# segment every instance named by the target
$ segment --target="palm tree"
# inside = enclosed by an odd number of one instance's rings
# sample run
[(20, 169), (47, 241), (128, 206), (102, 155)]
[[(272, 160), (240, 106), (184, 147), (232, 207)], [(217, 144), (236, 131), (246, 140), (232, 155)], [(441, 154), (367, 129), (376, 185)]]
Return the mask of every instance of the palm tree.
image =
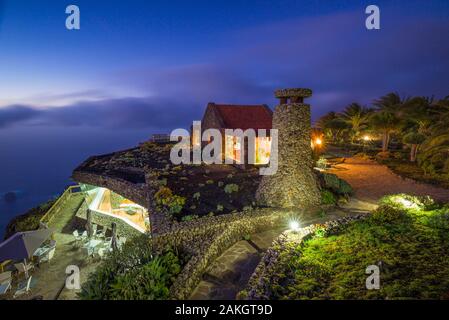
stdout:
[(347, 128), (347, 124), (343, 120), (339, 118), (338, 114), (332, 111), (326, 114), (319, 119), (316, 123), (316, 127), (322, 130), (326, 138), (336, 142), (342, 138), (342, 134)]
[(401, 98), (398, 93), (390, 93), (374, 101), (373, 104), (379, 112), (380, 111), (386, 111), (391, 113), (395, 113), (399, 111), (403, 104), (407, 102), (410, 99), (406, 98)]
[(410, 132), (404, 136), (403, 141), (406, 144), (411, 144), (410, 159), (411, 162), (415, 162), (416, 160), (417, 155), (418, 151), (420, 145), (425, 141), (426, 137), (422, 134), (414, 132)]
[(371, 110), (364, 107), (357, 103), (352, 103), (344, 109), (340, 116), (343, 121), (347, 124), (350, 132), (351, 143), (354, 143), (354, 140), (360, 135), (361, 131), (367, 128), (370, 114)]
[(442, 170), (449, 174), (449, 129), (448, 125), (449, 121), (449, 97), (443, 98), (445, 99), (440, 100), (433, 104), (434, 110), (436, 113), (433, 123), (429, 128), (429, 134), (427, 139), (422, 143), (420, 155), (418, 158), (418, 163), (423, 167), (426, 172), (428, 171), (432, 172)]
[(388, 149), (392, 133), (398, 130), (400, 125), (399, 119), (396, 117), (394, 113), (387, 111), (379, 111), (375, 113), (370, 117), (370, 124), (373, 129), (382, 133), (382, 152), (388, 151)]

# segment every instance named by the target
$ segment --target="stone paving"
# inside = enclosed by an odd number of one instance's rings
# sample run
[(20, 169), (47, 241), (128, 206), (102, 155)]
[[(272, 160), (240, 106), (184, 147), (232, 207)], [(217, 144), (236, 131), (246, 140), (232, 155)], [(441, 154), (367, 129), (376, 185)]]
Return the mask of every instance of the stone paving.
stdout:
[[(77, 265), (80, 269), (80, 280), (82, 284), (90, 273), (99, 265), (99, 261), (91, 259), (87, 260), (86, 254), (79, 248), (74, 246), (74, 238), (72, 234), (73, 230), (78, 227), (76, 218), (74, 217), (82, 199), (82, 195), (75, 195), (64, 204), (63, 210), (59, 212), (49, 224), (49, 227), (56, 231), (53, 237), (57, 244), (55, 253), (53, 259), (49, 262), (45, 262), (40, 265), (35, 267), (30, 273), (32, 277), (31, 287), (31, 291), (27, 294), (20, 297), (17, 299), (41, 299), (45, 300), (64, 299), (76, 299), (76, 291), (72, 290), (63, 289), (66, 277), (65, 270), (68, 265)], [(12, 299), (12, 293), (16, 290), (17, 284), (23, 281), (23, 277), (14, 280), (12, 292), (6, 298)]]
[[(244, 289), (254, 271), (261, 259), (265, 251), (270, 247), (273, 240), (286, 230), (286, 227), (275, 229), (264, 232), (251, 235), (249, 239), (239, 241), (229, 248), (215, 261), (211, 265), (202, 280), (192, 294), (190, 299), (195, 300), (203, 300), (236, 299), (237, 293)], [(336, 219), (353, 214), (365, 213), (376, 207), (371, 204), (368, 204), (358, 200), (353, 200), (339, 209), (333, 209), (324, 216), (311, 219), (301, 222), (302, 227), (315, 223), (322, 223), (326, 221)]]

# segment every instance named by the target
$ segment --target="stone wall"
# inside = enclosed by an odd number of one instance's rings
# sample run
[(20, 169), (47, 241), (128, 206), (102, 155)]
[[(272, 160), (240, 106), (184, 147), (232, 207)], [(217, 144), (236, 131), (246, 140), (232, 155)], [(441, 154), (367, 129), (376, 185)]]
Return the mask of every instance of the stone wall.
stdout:
[(171, 231), (161, 235), (154, 236), (152, 240), (156, 249), (168, 246), (174, 247), (191, 254), (192, 257), (177, 278), (171, 288), (171, 298), (176, 299), (187, 299), (201, 280), (209, 265), (227, 249), (236, 242), (243, 239), (245, 235), (261, 232), (288, 224), (287, 218), (293, 216), (294, 212), (288, 210), (258, 209), (254, 210), (226, 215), (210, 217), (206, 217), (196, 220), (173, 225)]
[(90, 184), (96, 186), (107, 188), (125, 197), (146, 208), (148, 208), (148, 189), (146, 184), (136, 184), (122, 179), (109, 177), (109, 176), (86, 172), (75, 171), (72, 176), (74, 180), (80, 183)]
[[(273, 243), (271, 247), (267, 250), (259, 264), (255, 270), (248, 283), (245, 293), (240, 295), (242, 298), (250, 300), (262, 300), (270, 299), (270, 284), (277, 275), (275, 271), (276, 267), (279, 262), (281, 253), (297, 257), (297, 252), (295, 248), (303, 241), (315, 233), (315, 231), (319, 228), (327, 233), (337, 233), (348, 223), (365, 218), (367, 216), (361, 214), (327, 222), (325, 224), (313, 225), (303, 228), (298, 232), (287, 231), (280, 235)], [(295, 242), (295, 246), (287, 245)]]
[(256, 195), (259, 204), (274, 207), (299, 207), (301, 208), (315, 206), (320, 204), (320, 195), (313, 171), (313, 165), (310, 135), (311, 130), (310, 117), (310, 106), (306, 104), (292, 103), (278, 105), (275, 109), (273, 117), (273, 128), (278, 130), (278, 169), (275, 175), (263, 176)]
[[(141, 233), (123, 221), (117, 218), (111, 217), (91, 210), (92, 223), (96, 224), (103, 227), (112, 228), (112, 223), (116, 223), (117, 235), (121, 237), (125, 237), (129, 239), (133, 238), (134, 236), (141, 235)], [(83, 202), (76, 214), (76, 217), (87, 221), (87, 214), (88, 206), (85, 200)]]
[(147, 209), (149, 214), (151, 229), (151, 233), (155, 234), (167, 231), (171, 226), (171, 220), (169, 216), (159, 211), (155, 206), (154, 202), (149, 199), (153, 199), (154, 193), (158, 190), (159, 186), (155, 182), (151, 176), (147, 175), (145, 176), (146, 184), (135, 184), (125, 180), (121, 179), (93, 173), (79, 171), (75, 171), (72, 177), (75, 181), (109, 189), (126, 198), (131, 200)]

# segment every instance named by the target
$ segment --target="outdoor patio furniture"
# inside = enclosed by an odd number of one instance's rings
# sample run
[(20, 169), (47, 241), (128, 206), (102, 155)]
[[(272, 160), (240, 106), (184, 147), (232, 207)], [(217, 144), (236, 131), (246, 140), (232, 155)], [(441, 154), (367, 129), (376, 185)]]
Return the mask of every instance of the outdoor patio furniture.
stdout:
[(0, 295), (3, 295), (7, 293), (11, 288), (11, 279), (2, 283), (0, 283)]
[(41, 247), (37, 249), (33, 255), (33, 257), (36, 257), (39, 264), (40, 263), (50, 261), (53, 257), (55, 250), (56, 246), (56, 242), (55, 240), (51, 240), (48, 244)]
[(54, 231), (50, 229), (39, 229), (32, 231), (18, 232), (0, 244), (0, 261), (10, 260), (17, 261), (22, 261), (31, 258), (36, 250), (47, 240), (48, 240)]
[(3, 283), (7, 281), (12, 279), (12, 272), (10, 271), (6, 272), (4, 272), (0, 274), (0, 283)]
[(30, 288), (32, 277), (31, 275), (29, 278), (19, 284), (18, 288), (14, 294), (14, 298), (15, 298), (22, 295), (28, 293), (30, 290)]
[(99, 239), (104, 239), (106, 236), (107, 229), (108, 228), (104, 227), (102, 229), (97, 231), (96, 233), (96, 237), (101, 238)]
[(21, 262), (23, 263), (18, 263), (14, 264), (17, 270), (19, 275), (23, 273), (26, 275), (27, 275), (30, 270), (34, 268), (34, 265), (30, 262), (25, 265), (25, 263)]

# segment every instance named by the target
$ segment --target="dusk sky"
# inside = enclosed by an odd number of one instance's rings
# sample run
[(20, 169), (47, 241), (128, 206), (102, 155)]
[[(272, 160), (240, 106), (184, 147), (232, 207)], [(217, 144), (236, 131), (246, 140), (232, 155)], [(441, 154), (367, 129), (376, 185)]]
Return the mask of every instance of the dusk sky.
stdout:
[[(375, 1), (381, 10), (381, 30), (369, 31), (365, 28), (365, 7), (374, 1), (102, 1), (15, 1), (2, 1), (0, 19), (0, 127), (15, 125), (127, 126), (166, 131), (179, 126), (187, 127), (192, 119), (199, 119), (208, 101), (232, 103), (265, 103), (274, 107), (273, 89), (287, 87), (311, 87), (315, 95), (311, 100), (314, 118), (331, 109), (339, 109), (354, 101), (368, 103), (380, 95), (393, 91), (406, 95), (429, 95), (444, 96), (449, 94), (449, 1)], [(68, 31), (65, 27), (65, 7), (72, 3), (79, 6), (81, 13), (81, 30)]]
[[(365, 104), (386, 93), (396, 91), (403, 95), (421, 95), (441, 97), (449, 95), (449, 0), (367, 1), (265, 1), (153, 1), (54, 1), (0, 0), (0, 195), (16, 189), (25, 196), (18, 202), (9, 205), (0, 201), (0, 228), (13, 216), (61, 191), (69, 183), (72, 170), (89, 156), (134, 146), (154, 133), (167, 132), (179, 127), (188, 128), (193, 120), (199, 120), (208, 102), (239, 104), (268, 104), (272, 109), (276, 104), (273, 94), (274, 89), (290, 87), (309, 87), (315, 93), (310, 100), (314, 120), (329, 110), (340, 110), (353, 101)], [(365, 8), (370, 4), (379, 5), (381, 12), (381, 29), (368, 31), (365, 26)], [(66, 7), (71, 4), (79, 5), (81, 13), (81, 30), (69, 30), (65, 28)]]

